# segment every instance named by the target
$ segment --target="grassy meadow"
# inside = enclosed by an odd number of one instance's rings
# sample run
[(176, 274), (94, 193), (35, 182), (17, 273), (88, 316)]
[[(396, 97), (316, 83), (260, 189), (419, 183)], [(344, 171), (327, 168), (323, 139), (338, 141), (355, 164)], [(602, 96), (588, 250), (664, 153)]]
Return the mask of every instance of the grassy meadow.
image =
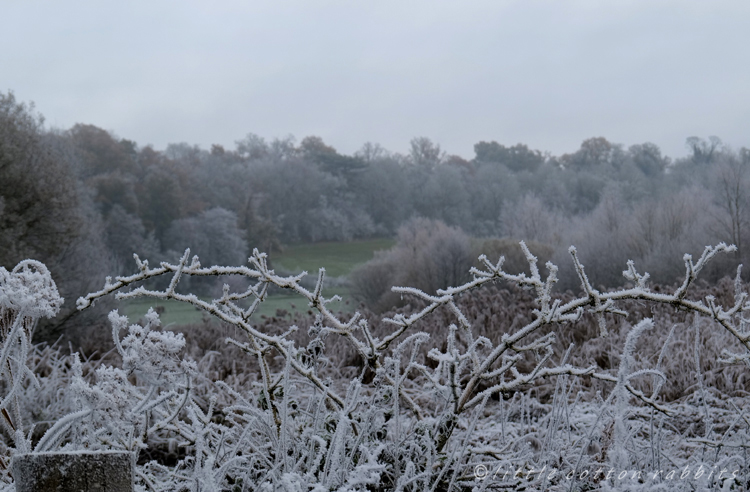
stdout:
[(271, 254), (270, 259), (272, 266), (279, 271), (286, 271), (294, 273), (306, 271), (311, 275), (316, 276), (319, 268), (324, 267), (328, 277), (339, 277), (348, 275), (355, 267), (372, 259), (375, 251), (388, 249), (395, 245), (395, 239), (373, 239), (350, 242), (326, 242), (295, 245), (284, 248), (284, 252)]
[[(352, 242), (327, 242), (287, 246), (283, 252), (271, 254), (269, 258), (271, 265), (281, 274), (306, 272), (311, 276), (316, 278), (319, 267), (324, 267), (328, 277), (344, 278), (356, 267), (373, 258), (375, 251), (387, 249), (394, 245), (395, 241), (391, 239), (374, 239)], [(121, 301), (118, 307), (121, 313), (127, 315), (133, 322), (145, 314), (149, 307), (164, 307), (160, 317), (164, 326), (193, 323), (201, 319), (202, 313), (191, 305), (173, 301), (163, 301), (158, 299), (143, 298)], [(276, 316), (280, 311), (294, 312), (308, 309), (307, 303), (297, 295), (274, 294), (262, 303), (254, 315), (255, 318)], [(339, 294), (343, 301), (330, 304), (334, 310), (347, 311), (354, 311), (357, 303), (349, 296), (349, 288), (338, 281), (336, 286), (324, 289), (324, 294), (328, 297)]]

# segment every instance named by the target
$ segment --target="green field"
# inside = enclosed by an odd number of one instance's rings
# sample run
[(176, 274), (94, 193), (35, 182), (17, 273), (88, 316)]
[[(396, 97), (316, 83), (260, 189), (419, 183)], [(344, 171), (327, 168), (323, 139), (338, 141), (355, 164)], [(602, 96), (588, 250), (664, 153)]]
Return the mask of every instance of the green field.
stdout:
[(116, 307), (122, 315), (126, 315), (131, 322), (135, 322), (145, 315), (150, 307), (164, 307), (164, 311), (160, 316), (163, 327), (171, 324), (178, 325), (193, 323), (201, 320), (202, 313), (192, 305), (175, 301), (164, 301), (159, 299), (147, 298), (138, 298), (128, 300), (118, 301)]
[[(149, 298), (140, 298), (123, 301), (119, 301), (115, 308), (119, 309), (120, 313), (128, 316), (131, 322), (135, 322), (146, 314), (150, 307), (163, 307), (164, 311), (160, 315), (162, 326), (190, 324), (200, 321), (203, 313), (192, 305), (175, 301), (166, 301)], [(298, 295), (276, 295), (268, 297), (258, 308), (252, 319), (258, 319), (262, 316), (271, 317), (276, 315), (278, 310), (285, 310), (289, 312), (300, 311), (305, 311), (309, 309), (306, 301)], [(342, 296), (342, 301), (329, 304), (329, 308), (334, 311), (353, 312), (356, 306), (354, 301), (348, 298), (348, 289), (340, 287), (323, 290), (325, 298), (337, 295)], [(210, 301), (208, 297), (203, 300)]]
[[(298, 273), (305, 270), (313, 277), (317, 276), (317, 270), (324, 266), (328, 277), (342, 277), (347, 275), (357, 266), (371, 259), (375, 251), (391, 248), (396, 242), (391, 239), (377, 239), (372, 240), (343, 243), (318, 243), (297, 245), (286, 247), (283, 252), (270, 255), (270, 260), (273, 267), (282, 272)], [(147, 312), (149, 307), (163, 307), (164, 311), (160, 316), (163, 326), (193, 323), (199, 321), (204, 314), (191, 305), (173, 301), (165, 301), (148, 298), (119, 301), (117, 308), (134, 322), (140, 318)], [(256, 311), (253, 318), (276, 316), (277, 310), (296, 311), (305, 311), (309, 309), (305, 300), (299, 296), (278, 294), (269, 297)], [(350, 312), (355, 311), (356, 303), (351, 299), (347, 286), (339, 286), (323, 289), (324, 296), (329, 297), (336, 295), (342, 296), (342, 301), (328, 305), (332, 310)]]
[(374, 251), (388, 249), (395, 245), (394, 239), (372, 239), (374, 240), (357, 241), (342, 243), (327, 242), (296, 245), (285, 247), (283, 253), (274, 253), (269, 256), (272, 265), (289, 272), (298, 273), (305, 270), (311, 275), (316, 276), (320, 267), (324, 267), (328, 276), (336, 277), (348, 275), (357, 266), (373, 258)]

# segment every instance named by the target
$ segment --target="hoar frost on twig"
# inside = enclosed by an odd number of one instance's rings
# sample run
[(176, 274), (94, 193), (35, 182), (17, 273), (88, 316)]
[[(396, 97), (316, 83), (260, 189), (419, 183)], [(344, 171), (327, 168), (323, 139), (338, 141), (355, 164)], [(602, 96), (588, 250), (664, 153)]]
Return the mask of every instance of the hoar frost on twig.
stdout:
[(38, 321), (44, 317), (50, 318), (56, 316), (63, 302), (49, 271), (44, 264), (33, 260), (23, 260), (10, 272), (0, 266), (0, 376), (3, 380), (11, 382), (8, 391), (0, 401), (0, 419), (14, 438), (16, 447), (21, 452), (30, 452), (31, 438), (23, 435), (23, 421), (18, 400), (18, 395), (27, 376), (36, 384), (36, 378), (26, 365), (34, 329)]
[[(592, 286), (573, 246), (570, 253), (583, 289), (583, 295), (565, 303), (552, 297), (552, 291), (557, 279), (557, 267), (548, 261), (546, 278), (542, 277), (535, 258), (522, 241), (521, 247), (529, 264), (530, 274), (509, 274), (502, 269), (503, 257), (496, 264), (481, 256), (484, 269), (471, 268), (473, 279), (463, 285), (439, 290), (433, 295), (408, 287), (393, 287), (394, 292), (414, 296), (427, 303), (423, 309), (409, 316), (399, 314), (386, 321), (396, 328), (381, 340), (373, 334), (358, 312), (347, 320), (340, 319), (327, 306), (333, 299), (322, 296), (325, 273), (321, 268), (314, 290), (305, 289), (300, 282), (306, 273), (287, 277), (278, 276), (268, 267), (266, 254), (254, 250), (248, 267), (202, 267), (196, 256), (188, 263), (189, 249), (177, 264), (162, 263), (156, 269), (135, 256), (138, 273), (107, 280), (103, 289), (78, 300), (78, 309), (84, 309), (97, 298), (155, 277), (172, 275), (168, 289), (161, 291), (140, 286), (128, 292), (118, 292), (115, 297), (122, 299), (143, 296), (187, 302), (245, 331), (247, 341), (226, 339), (257, 358), (261, 371), (263, 399), (271, 411), (279, 439), (284, 437), (285, 401), (278, 401), (277, 389), (288, 383), (290, 369), (321, 391), (329, 405), (341, 415), (356, 436), (360, 436), (365, 424), (354, 416), (354, 408), (304, 360), (305, 351), (297, 347), (288, 337), (295, 327), (283, 335), (270, 335), (257, 329), (250, 319), (259, 304), (265, 300), (271, 285), (294, 291), (308, 301), (310, 307), (316, 309), (321, 323), (317, 332), (342, 336), (351, 343), (366, 365), (376, 373), (375, 383), (391, 388), (395, 422), (398, 426), (401, 401), (417, 421), (438, 419), (428, 425), (434, 452), (443, 453), (461, 416), (491, 396), (518, 389), (540, 378), (561, 375), (588, 376), (616, 384), (618, 403), (629, 393), (656, 410), (667, 413), (668, 409), (656, 401), (656, 391), (651, 397), (633, 387), (630, 380), (641, 373), (629, 374), (625, 365), (618, 376), (596, 372), (595, 367), (579, 368), (566, 363), (556, 366), (548, 365), (553, 353), (554, 332), (533, 339), (533, 334), (544, 326), (577, 321), (586, 309), (598, 318), (602, 337), (607, 335), (606, 314), (627, 316), (627, 312), (617, 307), (618, 301), (631, 299), (671, 305), (715, 320), (750, 350), (750, 337), (740, 313), (748, 308), (745, 294), (739, 291), (734, 305), (727, 309), (717, 306), (712, 298), (692, 301), (685, 296), (706, 263), (718, 253), (734, 251), (723, 243), (706, 249), (696, 264), (688, 254), (684, 257), (686, 272), (682, 284), (671, 294), (652, 292), (647, 286), (648, 274), (639, 274), (631, 261), (623, 275), (635, 286), (612, 292), (601, 292)], [(533, 312), (534, 320), (512, 333), (504, 335), (497, 346), (484, 337), (474, 337), (471, 323), (456, 305), (456, 297), (470, 290), (500, 280), (534, 289), (538, 306)], [(455, 315), (456, 323), (448, 328), (446, 351), (431, 349), (426, 356), (437, 364), (432, 370), (416, 360), (416, 348), (428, 335), (404, 335), (412, 326), (440, 307), (446, 307)], [(226, 284), (220, 297), (208, 303), (192, 294), (177, 293), (177, 286), (183, 275), (196, 276), (238, 275), (250, 280), (252, 284), (243, 292), (232, 292)], [(422, 396), (409, 383), (410, 376), (423, 378), (445, 404), (426, 408), (421, 403)], [(274, 351), (286, 361), (285, 373), (273, 375), (267, 360)], [(537, 362), (531, 370), (523, 373), (516, 368), (524, 353), (536, 354)], [(405, 366), (397, 362), (407, 353), (411, 353)], [(394, 351), (389, 347), (401, 339)], [(242, 307), (242, 301), (250, 302), (248, 307)]]

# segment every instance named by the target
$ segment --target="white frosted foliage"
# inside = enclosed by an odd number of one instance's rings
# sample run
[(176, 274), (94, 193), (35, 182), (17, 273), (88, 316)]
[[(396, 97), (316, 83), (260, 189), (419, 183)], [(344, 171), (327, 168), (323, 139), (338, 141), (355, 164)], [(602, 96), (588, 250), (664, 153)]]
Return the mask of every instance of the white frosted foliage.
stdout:
[[(555, 353), (557, 329), (568, 329), (588, 313), (596, 319), (602, 336), (607, 336), (613, 319), (629, 319), (632, 302), (672, 306), (722, 326), (746, 351), (727, 355), (727, 362), (747, 362), (750, 343), (743, 314), (749, 308), (738, 276), (733, 306), (721, 307), (712, 296), (695, 300), (688, 295), (702, 268), (718, 253), (733, 251), (724, 244), (707, 248), (697, 262), (685, 256), (685, 277), (672, 293), (651, 290), (647, 278), (630, 261), (623, 275), (633, 286), (605, 292), (593, 287), (573, 247), (569, 252), (581, 284), (581, 295), (557, 296), (558, 266), (547, 262), (544, 275), (535, 256), (521, 243), (529, 271), (511, 275), (503, 269), (504, 258), (492, 261), (483, 255), (469, 282), (430, 293), (411, 287), (393, 287), (395, 293), (419, 299), (419, 308), (382, 320), (388, 330), (375, 332), (362, 314), (338, 315), (328, 307), (335, 297), (325, 297), (325, 270), (320, 270), (313, 288), (303, 286), (304, 275), (279, 276), (269, 267), (267, 256), (255, 249), (246, 266), (205, 266), (187, 250), (177, 263), (162, 262), (157, 268), (135, 256), (137, 273), (106, 279), (104, 288), (77, 300), (79, 310), (111, 292), (119, 299), (142, 297), (188, 303), (235, 328), (226, 340), (257, 363), (257, 377), (240, 385), (235, 381), (210, 381), (195, 362), (185, 357), (186, 338), (161, 327), (159, 315), (151, 309), (137, 325), (115, 311), (108, 315), (119, 364), (101, 364), (93, 370), (75, 354), (68, 389), (74, 409), (58, 419), (35, 443), (18, 429), (15, 446), (19, 452), (67, 450), (146, 452), (152, 445), (182, 450), (174, 467), (150, 460), (136, 467), (136, 485), (146, 490), (431, 490), (486, 489), (492, 484), (476, 482), (471, 472), (488, 461), (495, 466), (525, 460), (526, 466), (551, 466), (550, 457), (556, 452), (572, 470), (583, 467), (585, 454), (599, 453), (601, 462), (624, 469), (645, 465), (632, 450), (634, 434), (643, 430), (640, 420), (646, 414), (672, 416), (675, 410), (658, 395), (666, 381), (665, 350), (675, 331), (673, 327), (654, 367), (637, 357), (637, 344), (656, 323), (650, 318), (624, 327), (627, 331), (615, 371), (570, 363), (571, 346), (564, 355)], [(494, 340), (476, 333), (474, 319), (459, 300), (473, 290), (497, 282), (508, 282), (532, 293), (535, 302), (528, 316)], [(3, 310), (53, 315), (60, 303), (43, 266), (27, 264), (16, 277), (3, 270)], [(285, 331), (267, 332), (252, 316), (272, 288), (290, 291), (301, 297), (315, 314), (305, 340), (294, 325)], [(208, 301), (179, 288), (184, 276), (234, 276), (244, 281), (225, 287), (219, 297)], [(582, 403), (590, 409), (571, 423), (571, 391), (575, 380), (595, 381), (607, 388), (608, 396)], [(341, 372), (327, 356), (345, 343), (361, 361), (357, 371)], [(20, 357), (13, 347), (29, 347), (20, 322), (13, 322), (15, 338), (5, 339), (3, 358), (14, 369)], [(450, 316), (441, 347), (421, 327), (439, 309)], [(557, 381), (548, 419), (541, 423), (538, 409), (550, 407), (534, 398), (530, 389), (550, 381)], [(531, 488), (558, 490), (576, 484), (539, 476)], [(2, 405), (8, 406), (29, 370), (3, 373), (14, 382)], [(489, 440), (487, 414), (498, 420), (499, 434)], [(152, 278), (169, 276), (164, 290), (152, 288)], [(661, 466), (656, 442), (649, 467)], [(615, 480), (605, 479), (600, 485), (617, 488)], [(706, 427), (704, 443), (716, 444)], [(506, 406), (516, 409), (512, 424)], [(715, 418), (706, 411), (706, 426)], [(488, 408), (500, 405), (499, 415)], [(202, 384), (199, 397), (193, 389)]]

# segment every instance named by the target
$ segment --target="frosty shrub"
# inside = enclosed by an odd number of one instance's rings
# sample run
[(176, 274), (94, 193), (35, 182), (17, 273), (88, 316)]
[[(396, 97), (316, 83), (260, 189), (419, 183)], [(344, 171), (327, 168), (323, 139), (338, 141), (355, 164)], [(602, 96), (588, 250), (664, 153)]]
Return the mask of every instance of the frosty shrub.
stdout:
[[(678, 281), (685, 271), (679, 259), (684, 252), (701, 252), (709, 238), (722, 236), (710, 232), (710, 224), (715, 223), (710, 195), (698, 188), (683, 190), (664, 196), (657, 202), (653, 199), (646, 199), (630, 204), (622, 198), (622, 193), (618, 190), (604, 193), (599, 204), (589, 215), (572, 219), (566, 229), (566, 240), (571, 244), (580, 244), (579, 253), (586, 261), (594, 285), (618, 285), (621, 281), (621, 266), (629, 259), (634, 260), (657, 281), (667, 283)], [(704, 278), (718, 279), (726, 274), (727, 266), (734, 255), (729, 255), (709, 264), (703, 274)], [(565, 272), (572, 273), (570, 265), (561, 266), (561, 277)], [(566, 287), (571, 288), (576, 287), (574, 278), (569, 278)], [(567, 254), (560, 248), (555, 258), (564, 258)], [(716, 272), (718, 267), (722, 273)]]
[[(520, 273), (529, 267), (527, 259), (517, 240), (492, 238), (483, 240), (471, 239), (460, 229), (448, 226), (440, 221), (424, 219), (414, 219), (399, 229), (396, 246), (388, 250), (375, 252), (374, 258), (356, 268), (349, 277), (354, 297), (376, 313), (383, 312), (413, 300), (391, 291), (392, 285), (409, 285), (431, 294), (446, 286), (462, 284), (470, 278), (469, 267), (483, 268), (483, 263), (477, 259), (481, 252), (492, 258), (504, 257), (504, 270), (509, 273)], [(544, 263), (553, 257), (554, 249), (542, 243), (527, 240), (528, 249)]]
[[(631, 287), (605, 292), (592, 287), (573, 247), (570, 252), (583, 294), (554, 295), (557, 267), (548, 261), (546, 277), (542, 277), (535, 255), (521, 242), (529, 271), (506, 273), (502, 257), (495, 263), (483, 256), (465, 283), (429, 294), (414, 287), (393, 287), (395, 294), (413, 297), (418, 308), (395, 313), (374, 325), (358, 313), (346, 318), (332, 312), (323, 291), (326, 273), (321, 269), (313, 289), (302, 286), (303, 275), (281, 277), (268, 267), (266, 255), (255, 250), (246, 267), (204, 266), (186, 251), (178, 263), (153, 266), (135, 256), (138, 273), (107, 279), (104, 288), (77, 300), (79, 310), (112, 293), (121, 299), (143, 296), (190, 303), (225, 323), (229, 354), (246, 353), (255, 372), (212, 374), (210, 361), (188, 359), (184, 335), (161, 329), (158, 315), (151, 310), (139, 325), (114, 312), (109, 317), (118, 363), (93, 363), (75, 354), (66, 359), (48, 352), (48, 375), (38, 379), (46, 387), (65, 387), (66, 403), (58, 406), (42, 436), (21, 424), (21, 412), (37, 389), (23, 382), (35, 379), (23, 362), (42, 367), (27, 340), (36, 318), (54, 315), (61, 301), (44, 266), (31, 260), (0, 274), (3, 337), (3, 385), (4, 453), (59, 450), (126, 450), (138, 453), (137, 486), (141, 490), (415, 490), (487, 490), (499, 487), (536, 490), (644, 489), (653, 490), (741, 486), (748, 478), (743, 450), (749, 424), (744, 414), (746, 393), (722, 394), (739, 384), (706, 372), (750, 361), (750, 336), (745, 319), (750, 306), (738, 274), (726, 308), (712, 295), (695, 298), (694, 285), (699, 273), (716, 254), (734, 250), (722, 244), (707, 248), (696, 263), (686, 254), (684, 280), (671, 294), (651, 286), (631, 261), (624, 274)], [(525, 313), (513, 306), (498, 335), (482, 330), (470, 292), (498, 282), (510, 283), (530, 293)], [(257, 323), (252, 316), (272, 287), (294, 291), (316, 312), (306, 329)], [(179, 288), (183, 276), (234, 276), (239, 290), (225, 287), (222, 295), (209, 302)], [(665, 398), (661, 391), (679, 372), (694, 372), (695, 384)], [(675, 481), (668, 471), (685, 468), (717, 471)], [(658, 327), (660, 308), (682, 313), (666, 331)], [(724, 353), (714, 365), (700, 364), (707, 345)], [(170, 283), (164, 291), (146, 287), (157, 277), (166, 277)], [(356, 354), (357, 368), (340, 366), (343, 353)], [(642, 474), (628, 482), (617, 476), (623, 471)], [(723, 377), (742, 377), (743, 370), (730, 370)], [(589, 350), (574, 351), (576, 338)]]
[[(23, 260), (10, 272), (0, 266), (0, 377), (3, 383), (0, 395), (0, 419), (7, 435), (11, 436), (15, 449), (21, 452), (30, 452), (31, 440), (24, 432), (24, 422), (19, 397), (28, 378), (34, 380), (35, 376), (25, 364), (32, 349), (31, 340), (35, 326), (40, 319), (54, 317), (59, 311), (63, 301), (59, 296), (56, 285), (44, 264), (31, 260)], [(5, 472), (9, 465), (7, 449), (2, 449), (3, 455), (0, 459), (0, 469)]]
[(472, 263), (472, 247), (469, 237), (458, 228), (448, 226), (441, 221), (419, 218), (411, 220), (399, 228), (396, 245), (388, 251), (377, 252), (373, 260), (357, 268), (350, 276), (355, 296), (376, 311), (382, 311), (400, 303), (400, 294), (390, 291), (392, 285), (410, 285), (423, 291), (432, 293), (446, 286), (463, 284), (469, 277), (469, 269)]
[[(235, 328), (235, 335), (225, 340), (257, 361), (258, 377), (241, 385), (230, 379), (215, 382), (215, 395), (202, 402), (193, 397), (191, 386), (198, 372), (194, 364), (181, 358), (183, 337), (157, 330), (158, 316), (151, 311), (145, 326), (131, 325), (117, 314), (110, 315), (117, 350), (123, 358), (123, 369), (101, 367), (95, 384), (73, 383), (82, 409), (60, 420), (36, 445), (47, 450), (51, 446), (139, 449), (155, 442), (172, 442), (186, 454), (174, 467), (151, 461), (137, 467), (142, 486), (158, 490), (186, 488), (193, 490), (431, 490), (485, 489), (493, 484), (472, 472), (480, 465), (581, 470), (585, 466), (603, 465), (649, 472), (663, 467), (657, 447), (671, 445), (666, 435), (720, 449), (711, 427), (665, 430), (663, 419), (684, 410), (689, 419), (692, 406), (669, 406), (658, 394), (666, 379), (664, 355), (672, 330), (657, 361), (647, 368), (635, 350), (640, 339), (655, 328), (649, 317), (630, 327), (612, 370), (570, 363), (572, 346), (563, 353), (555, 353), (556, 335), (551, 328), (574, 324), (591, 315), (597, 320), (599, 336), (606, 336), (613, 317), (626, 317), (634, 301), (670, 306), (692, 313), (696, 321), (686, 329), (700, 331), (698, 319), (713, 320), (743, 346), (740, 352), (725, 352), (725, 363), (747, 363), (750, 340), (742, 314), (748, 307), (740, 281), (731, 307), (722, 309), (711, 296), (697, 301), (687, 296), (701, 269), (718, 253), (733, 250), (723, 244), (708, 248), (696, 263), (686, 254), (684, 282), (671, 294), (650, 290), (647, 274), (639, 274), (631, 261), (624, 275), (632, 287), (605, 293), (591, 286), (573, 248), (569, 250), (584, 293), (564, 300), (553, 295), (557, 268), (548, 262), (546, 278), (538, 270), (536, 257), (521, 243), (530, 272), (511, 274), (504, 271), (502, 257), (496, 264), (481, 256), (483, 268), (473, 268), (467, 283), (428, 294), (416, 288), (394, 287), (393, 292), (418, 298), (424, 307), (413, 314), (397, 314), (386, 321), (393, 329), (377, 336), (358, 313), (345, 320), (331, 312), (323, 292), (325, 273), (322, 269), (313, 290), (300, 286), (303, 275), (280, 277), (268, 268), (266, 255), (255, 250), (247, 267), (204, 267), (187, 251), (178, 264), (163, 263), (154, 269), (136, 257), (138, 273), (107, 280), (104, 289), (77, 300), (80, 310), (113, 291), (121, 299), (143, 296), (189, 302)], [(459, 308), (459, 299), (471, 290), (499, 281), (511, 282), (534, 293), (534, 310), (495, 342), (474, 332), (473, 324)], [(295, 325), (281, 333), (262, 332), (250, 318), (273, 286), (295, 291), (318, 313), (304, 336)], [(182, 276), (215, 276), (234, 275), (246, 279), (247, 287), (234, 292), (226, 287), (222, 296), (209, 302), (178, 289)], [(442, 348), (420, 349), (431, 344), (430, 336), (415, 327), (442, 309), (452, 313)], [(330, 350), (343, 342), (359, 355), (361, 369), (348, 377), (331, 363)], [(569, 480), (543, 475), (514, 477), (507, 486), (564, 489), (575, 484)], [(576, 381), (593, 380), (608, 385), (606, 399), (570, 397)], [(550, 404), (531, 396), (537, 383), (557, 379)], [(577, 487), (619, 487), (613, 478), (580, 477)], [(166, 290), (152, 290), (135, 284), (166, 275), (172, 278)], [(680, 465), (709, 465), (709, 459), (672, 453)], [(488, 423), (486, 417), (499, 411), (500, 431)], [(570, 422), (576, 411), (594, 417)], [(701, 385), (702, 405), (708, 406), (708, 391)], [(646, 483), (660, 489), (670, 485), (659, 480)], [(651, 432), (646, 433), (641, 419), (650, 418)], [(713, 464), (735, 458), (717, 454)], [(87, 423), (71, 429), (74, 419)], [(127, 328), (129, 334), (121, 341), (119, 333)], [(658, 451), (644, 460), (646, 450)]]
[(558, 245), (562, 236), (564, 218), (559, 211), (551, 210), (546, 207), (540, 198), (532, 194), (527, 194), (519, 200), (509, 201), (504, 204), (500, 217), (504, 236), (522, 238), (529, 240)]

